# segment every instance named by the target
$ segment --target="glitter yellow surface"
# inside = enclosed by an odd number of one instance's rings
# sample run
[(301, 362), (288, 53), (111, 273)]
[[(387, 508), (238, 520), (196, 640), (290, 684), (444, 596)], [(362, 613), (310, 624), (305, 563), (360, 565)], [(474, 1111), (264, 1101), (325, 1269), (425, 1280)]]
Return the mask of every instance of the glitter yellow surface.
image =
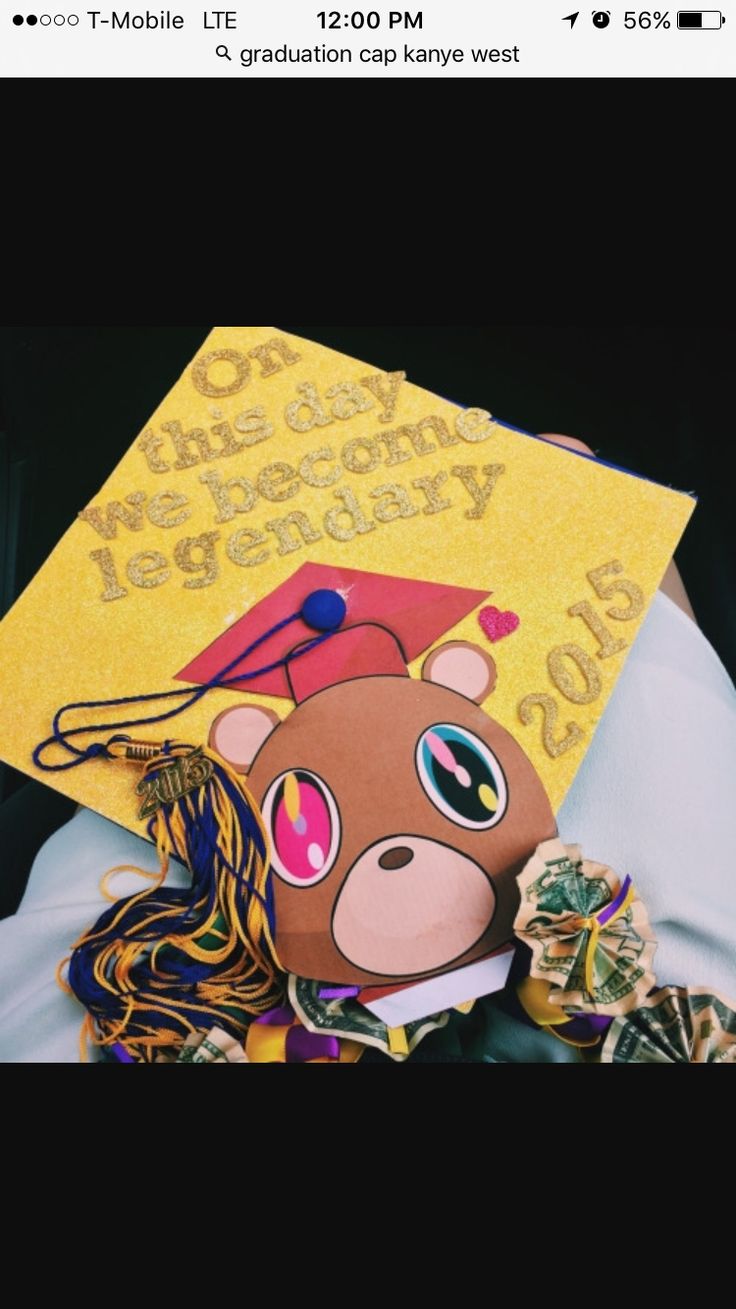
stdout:
[[(483, 707), (515, 735), (537, 769), (556, 810), (574, 777), (657, 587), (695, 504), (691, 498), (472, 415), (392, 374), (269, 327), (216, 328), (147, 424), (149, 455), (135, 442), (91, 504), (102, 511), (113, 500), (142, 515), (138, 531), (117, 521), (115, 536), (101, 537), (90, 518), (76, 520), (0, 626), (0, 754), (4, 760), (131, 829), (140, 830), (135, 792), (138, 767), (96, 760), (66, 772), (42, 773), (32, 765), (32, 749), (50, 730), (54, 711), (63, 704), (174, 689), (173, 676), (247, 610), (308, 560), (488, 590), (488, 604), (519, 614), (520, 628), (491, 646), (479, 627), (477, 610), (441, 639), (469, 639), (492, 651), (498, 670), (497, 687)], [(166, 734), (195, 743), (206, 740), (211, 720), (244, 693), (218, 690), (168, 725)], [(601, 600), (586, 575), (615, 560), (644, 596), (644, 609), (628, 622), (607, 615), (633, 606), (623, 592)], [(521, 701), (534, 692), (552, 697), (560, 714), (552, 736), (561, 740), (570, 721), (580, 726), (582, 737), (554, 758), (543, 746), (541, 710), (519, 717)], [(592, 700), (581, 671), (564, 654), (553, 656), (552, 670), (564, 663), (563, 681), (551, 679), (548, 655), (576, 644), (594, 661), (601, 686)], [(628, 645), (601, 660), (594, 630), (569, 609), (588, 600), (615, 640)], [(432, 416), (447, 426), (423, 427), (413, 442), (398, 430)], [(293, 512), (306, 516), (309, 541), (282, 521)], [(282, 698), (250, 697), (284, 716), (290, 708)], [(226, 483), (240, 478), (217, 503), (211, 473)], [(569, 701), (558, 689), (571, 679), (585, 703)], [(191, 542), (207, 533), (208, 567), (199, 567), (206, 551)], [(161, 740), (165, 731), (150, 727), (131, 734)], [(201, 435), (185, 445), (173, 439), (194, 429)], [(316, 394), (319, 398), (317, 411), (297, 403)], [(343, 512), (357, 501), (362, 518)], [(276, 338), (282, 352), (261, 349)], [(280, 554), (286, 539), (299, 547)], [(410, 668), (418, 676), (424, 656)]]

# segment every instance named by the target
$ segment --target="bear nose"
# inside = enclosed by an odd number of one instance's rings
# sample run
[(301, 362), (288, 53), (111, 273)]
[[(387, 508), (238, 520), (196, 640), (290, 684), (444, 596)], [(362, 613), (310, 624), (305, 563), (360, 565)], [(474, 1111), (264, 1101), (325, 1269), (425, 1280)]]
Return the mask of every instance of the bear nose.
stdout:
[(411, 848), (404, 846), (398, 846), (385, 851), (379, 858), (378, 862), (380, 867), (387, 870), (402, 868), (411, 862), (414, 856), (414, 852)]

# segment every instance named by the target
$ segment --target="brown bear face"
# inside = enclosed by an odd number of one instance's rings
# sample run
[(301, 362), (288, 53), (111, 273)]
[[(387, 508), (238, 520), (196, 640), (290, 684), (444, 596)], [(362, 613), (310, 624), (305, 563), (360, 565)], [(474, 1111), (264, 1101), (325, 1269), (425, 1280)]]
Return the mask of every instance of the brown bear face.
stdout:
[(373, 676), (336, 684), (304, 701), (281, 723), (269, 712), (250, 705), (229, 710), (214, 723), (210, 743), (249, 775), (247, 783), (262, 811), (270, 839), (275, 898), (277, 951), (284, 968), (301, 976), (344, 984), (375, 985), (430, 976), (472, 962), (509, 941), (518, 901), (515, 877), (536, 846), (557, 830), (541, 781), (517, 742), (455, 686), (463, 685), (478, 699), (484, 699), (496, 678), (493, 661), (478, 648), (457, 641), (438, 648), (425, 663), (422, 681), (400, 676)]

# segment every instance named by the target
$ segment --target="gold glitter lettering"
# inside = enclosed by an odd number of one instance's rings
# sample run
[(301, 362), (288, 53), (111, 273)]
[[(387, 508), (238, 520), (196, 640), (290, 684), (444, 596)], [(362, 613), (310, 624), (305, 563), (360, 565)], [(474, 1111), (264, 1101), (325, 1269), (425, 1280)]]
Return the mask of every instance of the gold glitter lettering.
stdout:
[(374, 407), (374, 402), (366, 397), (357, 384), (349, 382), (335, 384), (326, 393), (327, 398), (337, 397), (331, 408), (331, 412), (334, 417), (341, 420), (347, 420), (359, 413), (366, 412)]
[[(322, 539), (322, 534), (314, 529), (307, 516), (302, 511), (293, 511), (286, 517), (270, 521), (265, 524), (266, 529), (275, 533), (279, 541), (278, 555), (283, 556), (301, 549), (303, 544), (310, 544)], [(302, 540), (295, 540), (290, 531), (291, 526), (301, 533)]]
[[(357, 438), (345, 444), (341, 452), (341, 458), (344, 465), (350, 471), (361, 474), (369, 473), (375, 470), (381, 460), (381, 454), (376, 440), (369, 438)], [(358, 456), (358, 451), (366, 451), (368, 461), (364, 462)]]
[(147, 429), (136, 445), (142, 451), (146, 458), (150, 470), (155, 473), (164, 473), (168, 471), (170, 466), (159, 457), (158, 453), (165, 440), (151, 429)]
[[(558, 690), (570, 701), (577, 704), (587, 704), (597, 699), (601, 692), (602, 686), (600, 672), (588, 654), (578, 644), (565, 644), (557, 647), (549, 653), (547, 660), (549, 675)], [(578, 688), (569, 669), (564, 662), (566, 658), (570, 659), (578, 668), (586, 683), (584, 691)]]
[(497, 424), (488, 411), (476, 408), (471, 408), (456, 416), (455, 424), (457, 433), (463, 440), (473, 443), (477, 443), (487, 440), (492, 434)]
[(127, 576), (130, 582), (137, 587), (148, 589), (157, 587), (169, 580), (171, 574), (165, 556), (156, 551), (145, 551), (132, 556), (127, 565), (126, 570)]
[(264, 533), (256, 529), (246, 527), (238, 530), (226, 541), (226, 553), (233, 563), (245, 567), (254, 567), (266, 561), (270, 555), (270, 550), (261, 550), (254, 557), (248, 557), (249, 552), (258, 546), (266, 543), (267, 539)]
[[(623, 566), (618, 560), (614, 560), (589, 572), (587, 576), (597, 596), (605, 601), (611, 599), (619, 592), (627, 596), (630, 602), (626, 607), (614, 606), (606, 611), (608, 617), (621, 621), (630, 621), (640, 616), (645, 606), (645, 598), (641, 589), (637, 584), (618, 576), (623, 570)], [(612, 575), (616, 576), (616, 581), (604, 582), (605, 578)]]
[(105, 590), (99, 598), (104, 601), (111, 601), (125, 597), (129, 592), (119, 584), (112, 554), (108, 546), (91, 552), (89, 558), (99, 565), (105, 585)]
[[(293, 351), (286, 340), (282, 338), (274, 338), (266, 344), (251, 349), (248, 353), (250, 358), (257, 360), (261, 365), (261, 377), (266, 378), (281, 371), (284, 365), (292, 365), (300, 362), (301, 356)], [(272, 358), (274, 352), (280, 356), (281, 362)]]
[(149, 503), (146, 511), (152, 524), (165, 528), (171, 528), (179, 525), (188, 519), (191, 514), (187, 495), (176, 492), (165, 491), (153, 497)]
[(228, 457), (238, 453), (244, 448), (245, 442), (241, 441), (234, 437), (232, 430), (228, 422), (223, 422), (210, 429), (212, 433), (220, 437), (223, 442), (223, 447), (220, 453), (220, 457)]
[[(370, 492), (371, 498), (380, 500), (374, 509), (374, 515), (380, 522), (392, 522), (399, 518), (409, 518), (417, 515), (419, 511), (412, 502), (405, 489), (397, 483), (388, 483), (376, 488)], [(385, 496), (385, 503), (380, 502)]]
[[(207, 486), (211, 493), (218, 510), (216, 522), (225, 523), (235, 518), (236, 514), (248, 512), (254, 508), (258, 498), (257, 491), (249, 479), (242, 477), (235, 477), (225, 482), (216, 470), (200, 475), (200, 482)], [(235, 489), (242, 494), (242, 503), (233, 502), (232, 493)]]
[[(199, 465), (202, 461), (208, 462), (221, 457), (222, 451), (213, 449), (208, 442), (207, 435), (203, 429), (195, 428), (185, 434), (181, 422), (173, 421), (162, 424), (162, 430), (170, 434), (178, 457), (176, 462), (173, 466), (175, 470), (182, 470)], [(195, 443), (199, 451), (199, 455), (194, 454), (189, 447), (191, 443)]]
[(375, 397), (384, 410), (379, 419), (382, 423), (392, 421), (396, 410), (399, 391), (402, 384), (406, 379), (406, 372), (398, 371), (385, 374), (380, 373), (361, 379), (361, 385), (367, 388)]
[(568, 613), (572, 616), (580, 616), (593, 634), (601, 647), (596, 653), (599, 659), (607, 658), (627, 648), (628, 643), (624, 640), (615, 638), (588, 601), (583, 600), (570, 607)]
[[(300, 433), (308, 432), (316, 426), (324, 426), (332, 424), (334, 420), (325, 410), (316, 388), (312, 383), (306, 382), (296, 387), (298, 393), (302, 398), (287, 406), (285, 413), (285, 419), (289, 427), (293, 430)], [(307, 410), (308, 416), (302, 417), (302, 410)]]
[(297, 494), (299, 489), (298, 472), (289, 464), (282, 462), (275, 462), (262, 470), (259, 475), (257, 481), (258, 490), (265, 499), (275, 502), (285, 501)]
[(407, 436), (411, 441), (415, 454), (419, 456), (427, 455), (435, 452), (437, 448), (435, 444), (425, 439), (422, 431), (428, 426), (433, 427), (433, 419), (425, 419), (417, 424), (403, 426), (396, 429), (394, 434), (397, 439)]
[[(388, 457), (385, 461), (386, 467), (392, 467), (411, 460), (412, 454), (407, 450), (403, 450), (399, 443), (399, 432), (385, 432), (375, 438), (386, 447)], [(412, 428), (404, 426), (401, 430), (402, 435), (406, 436), (411, 433)]]
[[(251, 374), (251, 366), (247, 358), (239, 352), (229, 349), (219, 349), (200, 357), (194, 364), (191, 375), (195, 387), (201, 394), (211, 397), (224, 397), (238, 393), (248, 384)], [(229, 383), (217, 385), (210, 380), (209, 373), (212, 366), (221, 363), (231, 364), (235, 370), (235, 376)]]
[(441, 446), (448, 447), (461, 444), (458, 438), (451, 433), (445, 421), (438, 416), (430, 416), (420, 421), (418, 425), (421, 429), (431, 427), (434, 431), (438, 439)]
[[(174, 556), (177, 566), (186, 573), (197, 573), (202, 572), (203, 576), (184, 582), (184, 587), (188, 589), (198, 589), (210, 585), (216, 580), (219, 571), (215, 553), (215, 546), (220, 537), (220, 533), (215, 531), (201, 533), (198, 537), (183, 538), (175, 547)], [(202, 560), (193, 559), (193, 551), (202, 551)]]
[[(412, 457), (410, 452), (401, 449), (400, 441), (405, 438), (411, 442), (415, 454), (421, 456), (430, 454), (436, 451), (436, 445), (426, 440), (423, 433), (428, 428), (436, 432), (442, 445), (460, 444), (455, 438), (451, 436), (444, 422), (439, 418), (431, 416), (415, 424), (405, 425), (393, 431), (377, 435), (376, 440), (385, 445), (389, 457), (385, 462), (388, 467), (405, 462)], [(444, 438), (441, 430), (444, 429)]]
[(257, 406), (238, 415), (234, 420), (234, 426), (237, 431), (244, 434), (244, 439), (239, 443), (239, 447), (251, 447), (271, 437), (274, 432), (274, 425), (267, 419), (265, 409), (261, 406)]
[(318, 488), (331, 486), (342, 477), (342, 470), (336, 467), (323, 474), (315, 472), (314, 465), (320, 462), (327, 462), (336, 458), (333, 450), (328, 447), (324, 447), (307, 455), (302, 461), (299, 468), (299, 474), (306, 485)]
[(451, 507), (453, 502), (439, 495), (439, 488), (447, 482), (448, 474), (442, 471), (435, 476), (413, 479), (412, 486), (425, 494), (428, 504), (424, 507), (422, 512), (426, 515), (431, 515)]
[(557, 758), (584, 738), (585, 732), (574, 722), (569, 722), (566, 726), (566, 736), (556, 742), (553, 733), (558, 719), (558, 709), (555, 701), (549, 694), (537, 693), (526, 696), (519, 707), (519, 715), (522, 723), (528, 726), (532, 724), (534, 707), (538, 706), (542, 708), (543, 718), (542, 740), (545, 749), (551, 758)]
[(472, 520), (477, 520), (483, 517), (489, 500), (499, 478), (505, 471), (505, 466), (500, 464), (485, 465), (481, 470), (486, 477), (486, 483), (481, 487), (476, 479), (477, 466), (453, 466), (451, 473), (460, 480), (475, 503), (475, 509), (465, 511), (465, 518)]
[[(375, 523), (369, 522), (365, 516), (359, 503), (353, 492), (348, 489), (333, 492), (335, 497), (343, 501), (342, 507), (331, 509), (325, 516), (324, 523), (325, 529), (332, 538), (342, 542), (349, 542), (357, 535), (363, 535), (375, 530)], [(352, 526), (342, 525), (340, 521), (346, 515), (352, 520)]]
[(90, 524), (99, 535), (105, 539), (115, 539), (117, 535), (117, 521), (121, 521), (130, 531), (141, 531), (144, 526), (143, 504), (147, 498), (145, 492), (137, 492), (125, 497), (125, 503), (132, 507), (128, 509), (118, 501), (111, 502), (103, 509), (93, 505), (78, 513), (78, 517)]

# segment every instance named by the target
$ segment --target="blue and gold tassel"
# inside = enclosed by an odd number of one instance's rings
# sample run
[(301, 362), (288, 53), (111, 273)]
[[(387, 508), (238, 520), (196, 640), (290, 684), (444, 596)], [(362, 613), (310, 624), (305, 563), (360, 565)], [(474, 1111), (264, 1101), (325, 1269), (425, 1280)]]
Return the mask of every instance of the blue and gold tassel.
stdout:
[[(157, 847), (161, 866), (152, 888), (114, 903), (73, 946), (66, 986), (89, 1011), (81, 1035), (81, 1058), (87, 1059), (87, 1041), (114, 1051), (124, 1061), (153, 1062), (159, 1050), (179, 1047), (189, 1035), (216, 1024), (241, 1040), (253, 1019), (282, 1000), (281, 969), (274, 946), (275, 922), (267, 835), (256, 804), (241, 777), (214, 750), (171, 742), (152, 746), (119, 738), (108, 744), (112, 757), (145, 762), (145, 772), (136, 789), (144, 798), (140, 817), (149, 817), (148, 834)], [(191, 888), (182, 889), (163, 886), (172, 856), (192, 871)]]

